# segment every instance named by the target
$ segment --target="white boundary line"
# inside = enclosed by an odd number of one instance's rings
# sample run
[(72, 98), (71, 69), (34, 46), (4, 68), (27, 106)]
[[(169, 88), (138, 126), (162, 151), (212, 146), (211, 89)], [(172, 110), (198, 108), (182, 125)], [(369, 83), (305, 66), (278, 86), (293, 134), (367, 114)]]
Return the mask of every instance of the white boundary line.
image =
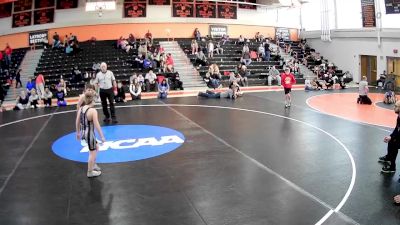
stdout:
[[(315, 129), (325, 134), (330, 137), (334, 140), (344, 149), (350, 160), (352, 169), (352, 174), (350, 183), (346, 192), (344, 196), (340, 202), (335, 208), (328, 211), (315, 225), (320, 225), (324, 223), (334, 212), (338, 214), (340, 210), (344, 205), (348, 199), (354, 187), (356, 178), (356, 168), (354, 159), (349, 150), (340, 140), (333, 135), (326, 131), (309, 123), (303, 121), (288, 117), (271, 113), (260, 111), (240, 108), (220, 106), (204, 105), (177, 104), (176, 104), (152, 104), (148, 105), (134, 105), (116, 106), (116, 108), (122, 108), (145, 107), (189, 107), (212, 108), (225, 109), (256, 113), (261, 114), (267, 115), (289, 120), (294, 121), (307, 126)], [(21, 122), (43, 117), (61, 114), (64, 114), (72, 112), (76, 112), (76, 110), (67, 110), (69, 111), (57, 112), (49, 114), (37, 116), (32, 117), (14, 121), (0, 125), (0, 128)], [(262, 164), (246, 155), (249, 158), (258, 165), (260, 164), (263, 168), (266, 166)], [(352, 222), (357, 224), (355, 221)], [(317, 199), (319, 198), (313, 196)], [(318, 200), (321, 202), (323, 200)], [(322, 205), (327, 205), (326, 203)]]
[[(329, 94), (325, 94), (312, 96), (308, 98), (307, 98), (306, 102), (307, 106), (319, 113), (339, 118), (345, 120), (360, 124), (373, 126), (383, 131), (391, 133), (390, 132), (392, 131), (381, 128), (379, 127), (392, 128), (385, 125), (374, 124), (372, 123), (359, 121), (348, 118), (330, 113), (322, 111), (317, 108), (316, 108), (310, 104), (310, 100), (319, 96), (326, 95), (332, 95), (337, 93), (331, 93)], [(383, 108), (381, 107), (375, 106), (375, 104), (374, 103), (374, 107)], [(389, 109), (384, 109), (387, 110)], [(349, 94), (351, 94), (350, 92)]]

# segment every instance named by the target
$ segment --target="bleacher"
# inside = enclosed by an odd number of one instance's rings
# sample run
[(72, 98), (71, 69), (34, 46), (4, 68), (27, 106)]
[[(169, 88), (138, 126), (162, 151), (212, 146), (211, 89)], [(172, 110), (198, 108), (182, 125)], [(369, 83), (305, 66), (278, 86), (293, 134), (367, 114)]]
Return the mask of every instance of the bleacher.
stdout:
[(5, 63), (3, 62), (2, 61), (3, 68), (2, 72), (0, 74), (0, 85), (2, 85), (3, 86), (6, 91), (7, 89), (8, 91), (9, 87), (7, 80), (11, 77), (7, 76), (7, 71), (10, 72), (10, 70), (15, 70), (19, 68), (21, 63), (24, 58), (25, 55), (29, 48), (21, 48), (19, 49), (13, 49), (13, 51), (11, 57), (12, 65), (10, 65), (10, 68), (5, 67)]
[[(214, 54), (214, 57), (212, 59), (208, 59), (208, 64), (210, 65), (214, 63), (217, 64), (222, 75), (222, 79), (226, 85), (226, 82), (229, 78), (229, 72), (234, 72), (236, 67), (240, 62), (242, 51), (243, 46), (235, 44), (236, 39), (231, 39), (230, 42), (226, 42), (225, 45), (220, 45), (224, 50), (224, 54), (220, 55)], [(275, 65), (277, 69), (283, 72), (283, 65), (280, 65), (280, 56), (276, 55), (271, 55), (270, 61), (264, 61), (258, 62), (254, 60), (252, 62), (247, 68), (250, 73), (248, 77), (249, 85), (251, 86), (260, 85), (264, 85), (266, 80), (268, 76), (269, 68)], [(191, 39), (175, 39), (179, 44), (193, 64), (195, 63), (196, 56), (191, 54)], [(255, 40), (250, 40), (249, 47), (250, 51), (256, 51), (260, 43), (255, 42)], [(204, 66), (199, 69), (199, 74), (204, 78), (208, 70), (208, 66)], [(304, 80), (301, 74), (295, 74), (297, 79), (298, 83), (304, 83)], [(199, 46), (205, 47), (207, 42), (199, 42)]]

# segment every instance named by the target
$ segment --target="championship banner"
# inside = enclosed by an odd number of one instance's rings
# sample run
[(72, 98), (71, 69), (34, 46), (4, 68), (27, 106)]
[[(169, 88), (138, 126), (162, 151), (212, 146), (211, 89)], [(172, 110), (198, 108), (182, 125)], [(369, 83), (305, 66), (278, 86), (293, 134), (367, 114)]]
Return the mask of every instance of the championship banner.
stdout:
[(57, 3), (56, 5), (56, 9), (64, 9), (77, 8), (78, 6), (78, 0), (57, 0), (56, 3)]
[(228, 27), (225, 25), (210, 25), (209, 28), (209, 33), (212, 39), (213, 38), (220, 38), (224, 35), (228, 35)]
[(48, 42), (48, 31), (46, 30), (42, 31), (38, 31), (30, 32), (28, 38), (29, 45), (38, 44), (47, 44)]
[[(239, 8), (243, 9), (256, 10), (257, 10), (257, 6), (255, 5), (241, 4), (239, 3)], [(255, 4), (256, 2), (256, 0), (238, 0), (238, 2), (242, 2), (253, 3)]]
[(34, 7), (35, 9), (46, 8), (54, 7), (55, 5), (55, 1), (53, 0), (35, 0), (35, 4)]
[(127, 18), (133, 18), (142, 17), (146, 17), (146, 10), (147, 6), (146, 2), (131, 2), (127, 3), (124, 3), (124, 17)]
[(4, 18), (9, 17), (12, 15), (12, 3), (7, 3), (5, 4), (0, 4), (0, 18)]
[(194, 17), (194, 4), (192, 3), (183, 2), (177, 3), (174, 2), (173, 4), (172, 11), (173, 17), (183, 17), (181, 18), (188, 17)]
[(53, 23), (54, 21), (54, 8), (49, 8), (51, 9), (47, 9), (35, 10), (34, 13), (34, 25), (45, 24), (49, 23)]
[(171, 5), (171, 1), (169, 0), (149, 0), (149, 5)]
[(375, 3), (374, 0), (361, 0), (362, 12), (362, 17), (363, 27), (376, 27), (375, 7)]
[(218, 3), (217, 8), (218, 18), (227, 19), (237, 19), (237, 4), (222, 3)]
[(210, 2), (198, 1), (200, 2), (196, 2), (196, 17), (201, 18), (216, 18), (216, 5), (214, 2)]
[(400, 1), (398, 0), (385, 0), (386, 15), (387, 14), (396, 14), (400, 13)]
[(14, 12), (17, 12), (30, 10), (32, 9), (32, 5), (33, 1), (31, 0), (19, 0), (14, 2)]
[(19, 27), (30, 26), (31, 25), (32, 15), (32, 11), (28, 11), (30, 12), (25, 12), (13, 14), (12, 27), (15, 28)]

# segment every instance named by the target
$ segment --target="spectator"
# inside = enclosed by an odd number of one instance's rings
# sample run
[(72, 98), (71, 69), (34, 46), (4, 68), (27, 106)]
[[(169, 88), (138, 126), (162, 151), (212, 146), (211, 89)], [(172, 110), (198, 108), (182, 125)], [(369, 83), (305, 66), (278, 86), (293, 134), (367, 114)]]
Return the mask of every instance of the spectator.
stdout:
[(224, 50), (221, 46), (220, 42), (217, 42), (215, 50), (216, 54), (220, 55), (223, 54)]
[(153, 44), (152, 46), (152, 43), (148, 43), (147, 48), (147, 54), (150, 55), (151, 55), (156, 52), (156, 48)]
[(5, 63), (8, 67), (12, 64), (11, 59), (13, 58), (11, 58), (13, 50), (9, 45), (7, 42), (6, 47), (4, 50), (5, 58), (4, 56), (5, 62)]
[(244, 51), (246, 52), (243, 52), (242, 56), (240, 61), (242, 61), (240, 62), (247, 66), (251, 64), (252, 61), (250, 55), (249, 51)]
[(170, 52), (169, 54), (168, 52), (166, 60), (165, 65), (164, 71), (166, 72), (170, 72), (169, 73), (174, 71), (174, 61)]
[(140, 84), (138, 80), (139, 79), (134, 79), (132, 83), (131, 82), (129, 90), (131, 95), (132, 100), (140, 100), (141, 98), (141, 89), (142, 89)]
[(78, 67), (79, 66), (75, 65), (72, 70), (71, 74), (72, 74), (71, 82), (76, 84), (82, 81), (83, 79), (82, 73)]
[(258, 56), (257, 52), (252, 50), (251, 52), (250, 50), (250, 57), (252, 61), (258, 61), (259, 59), (258, 60)]
[(223, 34), (222, 39), (221, 37), (222, 45), (225, 45), (226, 42), (229, 42), (229, 36), (227, 34)]
[(248, 78), (247, 78), (250, 74), (250, 72), (248, 71), (246, 66), (241, 64), (240, 63), (240, 68), (237, 68), (237, 72), (241, 77), (241, 83), (238, 84), (241, 84), (243, 86), (248, 86)]
[(221, 76), (218, 66), (215, 64), (211, 64), (213, 65), (210, 65), (209, 69), (206, 75), (205, 79), (204, 79), (208, 86), (209, 87), (215, 89), (220, 87), (221, 86), (220, 82)]
[(136, 80), (138, 77), (136, 73), (133, 73), (131, 77), (130, 75), (129, 82), (131, 84), (132, 84), (135, 78)]
[(255, 35), (255, 41), (257, 42), (261, 42), (262, 41), (261, 37), (260, 32), (257, 32)]
[(194, 37), (197, 41), (201, 41), (201, 34), (198, 28), (195, 28), (194, 33)]
[(238, 39), (238, 43), (237, 41), (238, 45), (244, 45), (245, 43), (245, 39), (241, 34)]
[(207, 59), (203, 51), (201, 49), (196, 55), (196, 59), (195, 63), (197, 67), (197, 69), (200, 69), (201, 66), (206, 66), (207, 64)]
[(27, 95), (25, 91), (21, 91), (19, 96), (17, 97), (16, 102), (16, 106), (15, 104), (14, 110), (20, 110), (30, 108), (29, 100), (29, 96)]
[(121, 49), (125, 51), (127, 53), (131, 52), (130, 51), (133, 47), (130, 45), (129, 44), (127, 40), (123, 39), (120, 43)]
[(269, 41), (267, 38), (264, 44), (264, 51), (265, 49), (264, 59), (265, 61), (269, 61), (270, 60), (270, 56), (271, 52), (270, 51), (270, 46)]
[(155, 73), (154, 74), (152, 70), (148, 70), (150, 71), (146, 74), (145, 79), (145, 89), (147, 92), (154, 91), (155, 91), (156, 85), (156, 81), (157, 77)]
[(92, 69), (93, 72), (97, 74), (100, 70), (100, 63), (93, 62)]
[(214, 49), (214, 45), (212, 41), (210, 40), (207, 46), (208, 56), (208, 58), (213, 58)]
[(260, 44), (260, 45), (257, 50), (258, 56), (260, 58), (265, 58), (265, 50), (263, 44)]
[(49, 88), (46, 88), (43, 95), (42, 100), (43, 98), (43, 102), (46, 108), (47, 107), (51, 107), (52, 103), (52, 99), (53, 95), (51, 91), (50, 92)]
[(66, 34), (63, 41), (63, 46), (66, 48), (68, 44), (68, 37)]
[(152, 64), (152, 68), (160, 68), (160, 63), (161, 65), (160, 58), (160, 53), (155, 52), (148, 58), (151, 60)]
[(153, 38), (152, 33), (150, 33), (149, 29), (145, 35), (146, 43), (153, 43)]
[(2, 106), (5, 99), (6, 93), (6, 92), (3, 87), (3, 85), (0, 85), (0, 112), (4, 111), (3, 110), (3, 106)]
[(367, 77), (365, 76), (363, 76), (362, 79), (359, 84), (359, 98), (357, 99), (357, 103), (362, 104), (366, 104), (371, 105), (372, 103), (371, 99), (368, 96), (368, 86)]
[(144, 76), (140, 73), (138, 76), (138, 78), (137, 78), (140, 85), (142, 89), (143, 90), (145, 86), (145, 80)]
[(45, 83), (44, 76), (41, 74), (39, 74), (36, 78), (36, 87), (37, 93), (39, 97), (39, 99), (41, 99), (44, 93), (44, 89)]
[(30, 78), (27, 83), (26, 85), (27, 93), (31, 93), (29, 92), (33, 89), (36, 89), (36, 86), (34, 80), (33, 82), (33, 78)]
[(57, 104), (59, 107), (66, 106), (67, 106), (67, 102), (65, 100), (65, 95), (61, 87), (57, 87), (56, 97), (57, 99)]
[(143, 56), (147, 57), (147, 47), (146, 43), (141, 43), (138, 49), (138, 56)]
[(151, 59), (147, 58), (144, 58), (143, 61), (142, 67), (144, 70), (145, 71), (150, 70), (148, 69), (153, 69), (153, 61), (152, 63)]
[(334, 81), (333, 76), (332, 78), (332, 74), (329, 73), (325, 75), (325, 83), (326, 89), (330, 89), (329, 88), (333, 89)]
[(169, 85), (167, 81), (167, 79), (163, 79), (159, 85), (158, 86), (158, 92), (159, 90), (158, 98), (163, 99), (167, 98), (169, 90)]
[(133, 34), (129, 34), (128, 41), (129, 45), (133, 47), (135, 50), (136, 48), (136, 39)]
[(192, 40), (191, 44), (192, 54), (196, 54), (198, 52), (198, 48), (199, 48), (198, 44), (196, 40)]
[(123, 38), (121, 35), (120, 37), (117, 41), (116, 45), (117, 49), (120, 49), (122, 44)]
[(244, 44), (244, 45), (242, 49), (242, 54), (247, 51), (248, 53), (250, 50), (250, 49), (248, 45), (248, 43)]
[(394, 86), (395, 82), (395, 79), (393, 74), (392, 73), (387, 75), (383, 86), (384, 90), (394, 90), (395, 84)]
[(68, 89), (66, 85), (66, 81), (65, 83), (64, 79), (61, 78), (57, 86), (57, 87), (61, 87), (61, 89), (64, 93), (66, 97), (68, 94)]
[[(380, 162), (384, 163), (384, 167), (382, 168), (381, 172), (386, 173), (395, 173), (396, 169), (396, 159), (398, 154), (398, 150), (400, 147), (400, 119), (399, 114), (400, 110), (400, 102), (396, 102), (395, 104), (394, 111), (397, 115), (397, 121), (396, 126), (392, 133), (384, 138), (384, 142), (388, 144), (387, 149), (387, 153), (386, 155), (379, 158), (379, 162)], [(395, 202), (400, 202), (399, 199), (400, 195), (395, 196)]]
[(170, 87), (172, 90), (184, 90), (183, 86), (183, 82), (180, 80), (180, 76), (178, 72), (175, 72), (175, 74), (169, 78), (170, 83), (171, 84)]
[(29, 103), (31, 107), (36, 108), (37, 108), (38, 102), (40, 98), (41, 97), (37, 94), (36, 89), (32, 89), (29, 97)]
[(59, 35), (58, 35), (56, 31), (53, 36), (53, 46), (51, 47), (55, 48), (59, 48), (61, 45), (61, 43)]
[(269, 71), (267, 80), (268, 82), (268, 86), (271, 86), (272, 85), (272, 81), (275, 80), (278, 82), (278, 85), (281, 85), (281, 79), (279, 70), (274, 66), (272, 66), (272, 67)]
[(15, 78), (16, 82), (16, 86), (14, 87), (18, 88), (18, 85), (19, 83), (21, 88), (23, 86), (21, 80), (21, 73), (20, 75), (21, 69), (18, 69), (16, 72)]
[(115, 98), (115, 102), (120, 103), (125, 102), (125, 90), (123, 84), (119, 81), (117, 84), (117, 94)]

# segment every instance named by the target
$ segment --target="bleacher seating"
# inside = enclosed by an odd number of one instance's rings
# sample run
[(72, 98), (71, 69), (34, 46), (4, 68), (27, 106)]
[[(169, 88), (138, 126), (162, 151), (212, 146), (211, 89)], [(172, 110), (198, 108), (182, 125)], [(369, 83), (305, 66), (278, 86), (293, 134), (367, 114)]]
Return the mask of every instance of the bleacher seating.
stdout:
[[(11, 57), (12, 64), (10, 67), (10, 69), (15, 71), (15, 70), (19, 68), (22, 61), (28, 49), (29, 48), (21, 48), (19, 49), (13, 49), (13, 51)], [(1, 73), (0, 74), (0, 85), (2, 85), (6, 90), (10, 87), (9, 86), (7, 83), (8, 78), (9, 80), (9, 76), (7, 76), (7, 71), (11, 71), (7, 67), (3, 66), (3, 69)], [(4, 64), (3, 62), (2, 65)]]
[[(225, 74), (229, 74), (229, 72), (234, 72), (236, 67), (240, 62), (241, 55), (243, 46), (235, 44), (236, 39), (231, 39), (230, 41), (221, 46), (224, 50), (224, 54), (220, 55), (214, 54), (214, 57), (212, 59), (208, 59), (208, 64), (217, 64), (222, 75), (222, 80), (228, 80), (230, 76), (224, 76)], [(280, 61), (280, 56), (276, 55), (271, 55), (270, 61), (264, 61), (258, 62), (253, 60), (251, 64), (247, 68), (250, 73), (248, 77), (249, 85), (264, 85), (266, 80), (268, 76), (269, 68), (275, 65), (277, 69), (283, 72), (283, 66)], [(191, 39), (176, 39), (181, 47), (186, 53), (191, 62), (194, 63), (196, 56), (191, 54)], [(252, 40), (248, 43), (250, 51), (256, 51), (260, 43), (255, 42), (255, 40)], [(206, 66), (199, 69), (199, 74), (204, 78), (208, 70), (208, 66)], [(304, 80), (301, 74), (296, 74), (296, 78), (299, 83), (304, 83)], [(199, 43), (199, 47), (200, 46), (204, 48), (207, 42)]]

